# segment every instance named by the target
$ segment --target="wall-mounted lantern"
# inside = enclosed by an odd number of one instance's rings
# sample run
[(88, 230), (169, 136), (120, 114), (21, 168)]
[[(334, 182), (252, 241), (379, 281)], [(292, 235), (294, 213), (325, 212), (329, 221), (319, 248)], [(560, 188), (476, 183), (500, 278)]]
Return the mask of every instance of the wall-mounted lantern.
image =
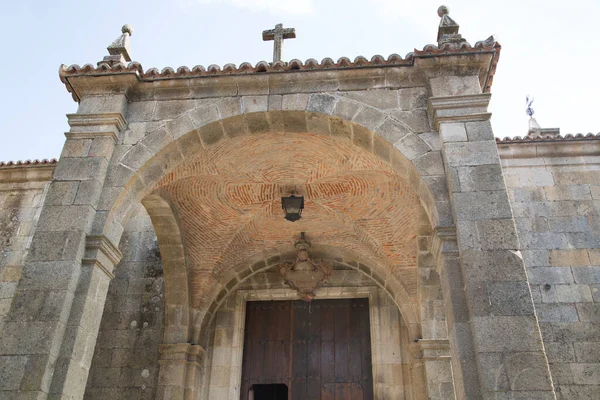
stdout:
[(299, 220), (301, 217), (302, 211), (304, 207), (304, 200), (303, 196), (294, 196), (293, 193), (288, 197), (281, 197), (282, 204), (282, 208), (285, 213), (285, 219), (293, 222)]

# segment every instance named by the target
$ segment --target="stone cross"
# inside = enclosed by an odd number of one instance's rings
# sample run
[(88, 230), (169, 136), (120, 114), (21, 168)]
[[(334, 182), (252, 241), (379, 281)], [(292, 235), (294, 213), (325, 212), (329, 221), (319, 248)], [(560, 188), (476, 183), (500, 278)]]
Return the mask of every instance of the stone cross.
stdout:
[(288, 39), (296, 38), (295, 28), (283, 28), (283, 24), (280, 23), (275, 26), (275, 29), (267, 30), (263, 31), (262, 36), (264, 41), (274, 40), (273, 62), (281, 61), (282, 48), (283, 44), (283, 40)]

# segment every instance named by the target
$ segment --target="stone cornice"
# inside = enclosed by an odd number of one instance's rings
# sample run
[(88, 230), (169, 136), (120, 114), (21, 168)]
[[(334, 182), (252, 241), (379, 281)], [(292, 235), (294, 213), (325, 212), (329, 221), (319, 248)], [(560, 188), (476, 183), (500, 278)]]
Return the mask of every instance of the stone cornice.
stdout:
[(126, 128), (127, 123), (124, 117), (121, 113), (109, 113), (87, 114), (73, 113), (75, 114), (67, 114), (68, 122), (70, 126), (74, 128), (83, 126), (87, 127), (92, 126), (115, 126), (120, 131)]
[(433, 121), (435, 129), (439, 131), (439, 125), (443, 122), (457, 122), (480, 121), (485, 121), (491, 119), (491, 113), (487, 112), (487, 108), (491, 97), (491, 93), (475, 94), (438, 97), (430, 97), (428, 101), (428, 112)]
[(578, 138), (573, 137), (566, 139), (543, 140), (535, 141), (507, 142), (497, 141), (499, 155), (501, 159), (540, 158), (592, 156), (600, 156), (600, 136), (591, 136)]
[[(360, 56), (353, 61), (347, 58), (341, 58), (336, 62), (328, 58), (319, 62), (313, 59), (302, 62), (298, 60), (271, 63), (260, 62), (254, 66), (244, 62), (238, 67), (230, 63), (222, 67), (212, 65), (207, 68), (200, 66), (193, 67), (165, 68), (161, 71), (153, 68), (145, 71), (139, 63), (108, 65), (102, 64), (97, 67), (88, 64), (81, 67), (77, 65), (59, 67), (59, 76), (76, 101), (87, 95), (114, 92), (124, 93), (131, 100), (198, 98), (226, 95), (231, 96), (239, 95), (280, 94), (311, 91), (358, 90), (379, 87), (400, 87), (425, 85), (424, 76), (440, 70), (440, 65), (444, 65), (444, 71), (454, 74), (466, 73), (479, 75), (481, 86), (489, 92), (501, 46), (491, 39), (472, 46), (467, 43), (456, 45), (447, 44), (440, 47), (429, 45), (404, 57), (394, 54), (387, 58), (375, 56), (369, 60)], [(461, 62), (456, 62), (458, 56)]]
[(101, 269), (110, 279), (114, 278), (113, 270), (115, 265), (118, 264), (122, 256), (121, 252), (109, 239), (104, 236), (88, 236), (86, 239), (86, 245), (82, 264), (95, 266)]
[(2, 165), (0, 163), (0, 183), (15, 183), (38, 182), (50, 182), (57, 164), (55, 160), (54, 161), (43, 163), (27, 163), (15, 164), (11, 163)]

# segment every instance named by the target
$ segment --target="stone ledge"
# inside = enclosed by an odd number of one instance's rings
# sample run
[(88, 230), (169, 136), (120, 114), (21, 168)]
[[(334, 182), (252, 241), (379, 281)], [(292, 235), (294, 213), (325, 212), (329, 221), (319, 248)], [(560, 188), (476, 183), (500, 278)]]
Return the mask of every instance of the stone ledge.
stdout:
[(113, 270), (115, 265), (117, 265), (122, 257), (121, 251), (116, 247), (112, 243), (109, 239), (104, 236), (88, 236), (86, 239), (86, 246), (82, 264), (95, 266), (101, 269), (110, 279), (114, 278)]
[(482, 93), (480, 94), (473, 94), (452, 96), (434, 97), (430, 97), (428, 101), (428, 112), (433, 121), (435, 129), (439, 131), (439, 125), (443, 122), (459, 122), (486, 121), (491, 118), (491, 113), (486, 112), (491, 98), (491, 93)]

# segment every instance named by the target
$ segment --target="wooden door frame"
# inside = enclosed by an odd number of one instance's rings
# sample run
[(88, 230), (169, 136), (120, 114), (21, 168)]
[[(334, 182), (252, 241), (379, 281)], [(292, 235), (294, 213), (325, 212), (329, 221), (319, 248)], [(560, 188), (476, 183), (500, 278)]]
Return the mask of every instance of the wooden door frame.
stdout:
[[(389, 296), (386, 292), (376, 286), (365, 286), (361, 287), (330, 287), (319, 289), (317, 298), (321, 300), (334, 299), (369, 298), (369, 315), (374, 398), (379, 399), (387, 398), (406, 399), (404, 392), (404, 380), (411, 379), (411, 374), (406, 372), (406, 366), (410, 363), (407, 345), (408, 341), (408, 334), (406, 329), (401, 329), (401, 316), (395, 304), (390, 300), (384, 304), (380, 303)], [(211, 383), (209, 390), (209, 399), (218, 398), (224, 395), (229, 399), (239, 399), (242, 376), (242, 364), (244, 348), (244, 335), (246, 316), (246, 302), (251, 301), (272, 301), (298, 300), (297, 292), (289, 288), (273, 289), (239, 290), (233, 295), (234, 309), (232, 324), (233, 331), (232, 342), (228, 347), (231, 354), (231, 371), (227, 393), (221, 388), (213, 388)], [(389, 307), (397, 312), (383, 312), (383, 307)], [(219, 371), (210, 371), (212, 384), (212, 375)], [(390, 350), (390, 345), (394, 345), (395, 352)], [(391, 393), (395, 397), (388, 397)]]

